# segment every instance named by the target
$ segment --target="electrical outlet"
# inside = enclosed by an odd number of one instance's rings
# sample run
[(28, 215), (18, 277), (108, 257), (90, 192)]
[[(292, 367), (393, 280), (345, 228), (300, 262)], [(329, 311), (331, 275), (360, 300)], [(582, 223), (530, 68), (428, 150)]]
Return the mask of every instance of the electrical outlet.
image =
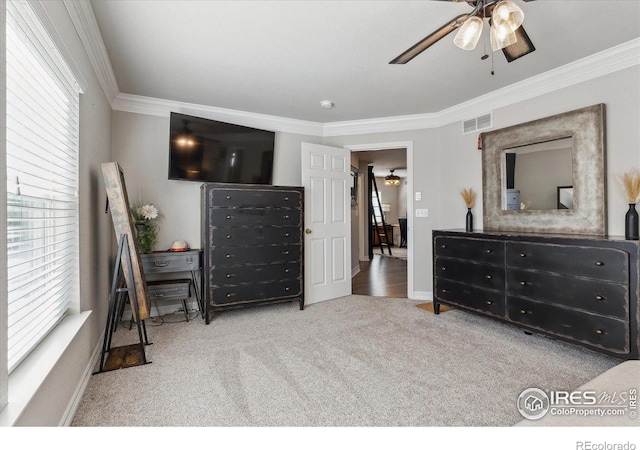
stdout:
[(417, 218), (424, 218), (428, 217), (428, 209), (416, 209), (415, 212)]

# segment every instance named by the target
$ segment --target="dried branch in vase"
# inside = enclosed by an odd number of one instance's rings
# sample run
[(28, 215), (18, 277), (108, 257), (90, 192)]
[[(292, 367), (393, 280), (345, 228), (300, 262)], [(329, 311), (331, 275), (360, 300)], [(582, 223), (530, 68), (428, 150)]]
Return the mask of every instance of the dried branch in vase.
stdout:
[(471, 208), (474, 206), (475, 196), (476, 196), (475, 192), (473, 192), (472, 188), (466, 189), (468, 188), (466, 188), (461, 191), (461, 195), (465, 203), (467, 208)]
[(627, 203), (632, 204), (637, 204), (640, 200), (640, 173), (636, 170), (624, 174), (622, 178), (618, 177), (618, 179), (624, 189), (627, 201)]

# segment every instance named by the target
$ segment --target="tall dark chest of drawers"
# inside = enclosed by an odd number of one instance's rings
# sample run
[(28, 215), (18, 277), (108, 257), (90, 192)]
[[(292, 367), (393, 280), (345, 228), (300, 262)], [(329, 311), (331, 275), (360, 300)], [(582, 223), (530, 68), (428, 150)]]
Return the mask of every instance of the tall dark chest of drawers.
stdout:
[(226, 309), (260, 305), (277, 302), (298, 301), (301, 310), (304, 306), (303, 251), (304, 192), (302, 187), (213, 183), (204, 183), (201, 188), (201, 241), (203, 253), (203, 295), (206, 323), (210, 322), (213, 313)]
[(433, 232), (434, 311), (439, 314), (439, 305), (444, 304), (470, 310), (509, 322), (530, 331), (551, 336), (588, 347), (594, 350), (625, 359), (638, 359), (640, 343), (639, 331), (640, 313), (638, 306), (639, 286), (639, 242), (602, 237), (576, 236), (562, 236), (497, 232), (471, 233), (439, 230)]

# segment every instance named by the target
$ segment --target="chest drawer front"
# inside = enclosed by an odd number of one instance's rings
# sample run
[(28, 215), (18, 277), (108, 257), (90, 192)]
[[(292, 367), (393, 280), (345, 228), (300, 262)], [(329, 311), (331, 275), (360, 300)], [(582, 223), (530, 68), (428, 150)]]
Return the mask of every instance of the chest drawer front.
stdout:
[(629, 353), (629, 322), (599, 315), (572, 310), (552, 305), (509, 296), (508, 301), (508, 317), (515, 322), (545, 331), (552, 334), (612, 351), (618, 353)]
[(629, 261), (628, 254), (622, 250), (607, 248), (600, 248), (546, 244), (511, 242), (507, 242), (507, 266), (514, 267), (560, 273), (568, 275), (579, 276), (621, 283), (629, 283)]
[(436, 295), (438, 299), (501, 317), (505, 317), (505, 293), (486, 290), (472, 285), (455, 282), (439, 278), (436, 278)]
[(292, 262), (283, 264), (254, 265), (248, 266), (230, 266), (223, 268), (219, 268), (211, 271), (211, 279), (214, 286), (235, 285), (246, 283), (256, 283), (265, 282), (273, 280), (294, 280), (300, 278), (301, 274), (300, 266), (300, 262)]
[(481, 287), (496, 290), (503, 291), (505, 287), (504, 268), (495, 266), (478, 264), (470, 262), (444, 258), (436, 258), (436, 276), (442, 278), (454, 281), (465, 282)]
[(294, 226), (299, 227), (301, 224), (301, 216), (299, 211), (293, 211), (286, 209), (246, 208), (238, 208), (234, 209), (228, 208), (209, 208), (209, 218), (211, 226), (218, 228), (245, 226), (253, 227), (264, 226)]
[(299, 227), (262, 227), (258, 228), (235, 228), (231, 229), (215, 228), (209, 229), (211, 246), (220, 247), (251, 246), (268, 245), (273, 243), (286, 244), (295, 244), (301, 242), (301, 231)]
[(236, 207), (240, 208), (251, 207), (262, 207), (266, 208), (273, 207), (300, 209), (302, 206), (302, 193), (297, 190), (279, 190), (271, 189), (249, 190), (226, 188), (217, 188), (210, 191), (208, 206), (227, 207)]
[(198, 251), (191, 251), (187, 252), (163, 252), (146, 254), (142, 254), (141, 257), (144, 273), (150, 273), (173, 272), (200, 270), (200, 257)]
[(480, 263), (496, 265), (504, 267), (504, 244), (503, 242), (480, 239), (468, 238), (444, 237), (436, 237), (434, 241), (434, 252), (437, 257), (449, 257), (474, 261)]
[(275, 245), (273, 246), (233, 247), (224, 248), (220, 247), (214, 248), (209, 252), (210, 258), (210, 265), (212, 269), (224, 266), (251, 264), (254, 265), (291, 262), (301, 260), (302, 250), (300, 245)]
[(184, 299), (190, 297), (190, 284), (188, 281), (182, 282), (177, 282), (161, 282), (156, 284), (153, 282), (148, 282), (148, 290), (151, 299)]
[(287, 280), (283, 281), (266, 283), (256, 283), (245, 285), (212, 287), (212, 295), (213, 303), (220, 305), (269, 300), (286, 297), (295, 297), (301, 294), (302, 288), (302, 284), (301, 280)]
[(507, 269), (507, 293), (513, 295), (544, 301), (601, 314), (612, 316), (624, 319), (628, 318), (629, 310), (629, 286), (624, 284), (611, 283), (588, 279), (563, 276), (549, 273), (516, 269)]

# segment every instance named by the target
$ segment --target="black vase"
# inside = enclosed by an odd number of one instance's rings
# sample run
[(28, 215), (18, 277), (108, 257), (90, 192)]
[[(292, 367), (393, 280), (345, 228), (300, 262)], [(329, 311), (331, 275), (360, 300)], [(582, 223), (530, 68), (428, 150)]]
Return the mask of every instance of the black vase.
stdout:
[(630, 240), (639, 240), (639, 218), (638, 213), (635, 208), (635, 204), (629, 204), (629, 209), (626, 214), (625, 219), (625, 239)]
[[(473, 230), (473, 215), (471, 211), (471, 208), (468, 208), (468, 211), (466, 217), (466, 231), (468, 232), (472, 232)], [(636, 215), (636, 225), (637, 223), (637, 213)]]

